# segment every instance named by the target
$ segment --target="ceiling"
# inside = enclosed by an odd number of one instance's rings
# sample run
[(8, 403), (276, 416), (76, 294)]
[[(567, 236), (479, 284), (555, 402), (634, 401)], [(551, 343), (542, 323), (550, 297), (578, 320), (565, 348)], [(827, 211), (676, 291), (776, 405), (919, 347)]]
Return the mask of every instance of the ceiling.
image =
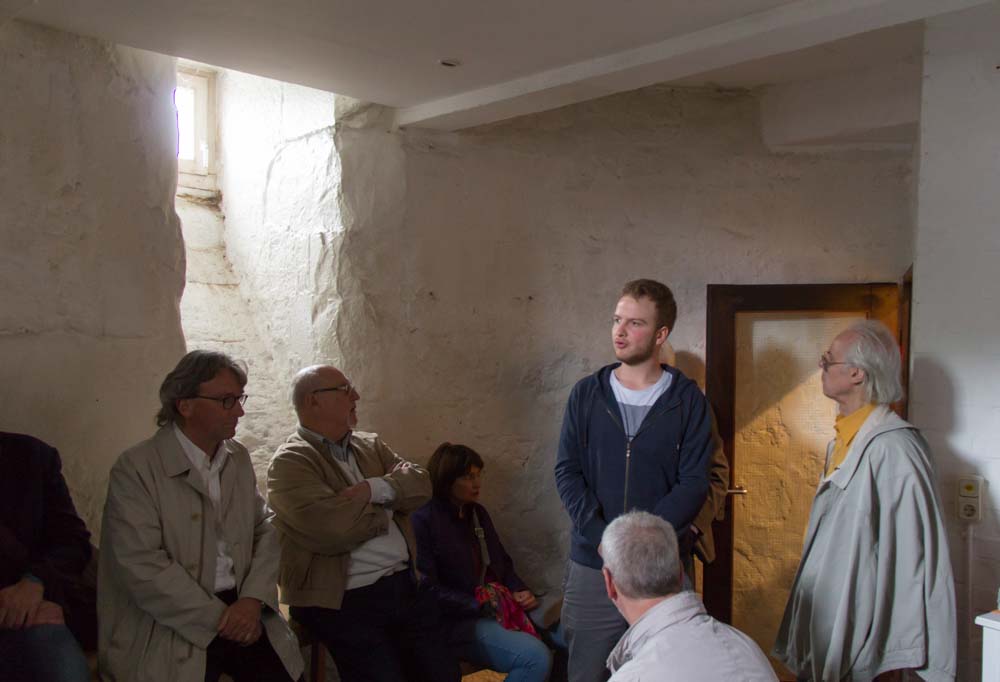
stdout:
[[(927, 16), (979, 4), (985, 0), (571, 0), (422, 0), (0, 0), (0, 24), (12, 17), (144, 49), (306, 85), (397, 108), (400, 124), (456, 129), (660, 82), (711, 83), (742, 87), (799, 79), (920, 52), (920, 31), (913, 23)], [(457, 68), (442, 67), (443, 58), (461, 61)]]

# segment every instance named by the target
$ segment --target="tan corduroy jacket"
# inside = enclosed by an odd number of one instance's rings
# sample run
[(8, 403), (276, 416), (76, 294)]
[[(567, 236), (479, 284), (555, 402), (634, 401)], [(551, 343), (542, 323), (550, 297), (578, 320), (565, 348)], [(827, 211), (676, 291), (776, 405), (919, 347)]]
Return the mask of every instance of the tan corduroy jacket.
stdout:
[[(369, 539), (388, 532), (388, 519), (381, 506), (338, 495), (352, 484), (325, 451), (325, 446), (312, 435), (300, 429), (278, 448), (268, 468), (267, 486), (269, 502), (276, 515), (273, 524), (278, 531), (282, 552), (278, 583), (281, 602), (294, 606), (313, 606), (340, 609), (347, 581), (350, 553)], [(411, 560), (415, 560), (416, 546), (408, 515), (426, 502), (431, 496), (431, 484), (427, 469), (404, 461), (373, 433), (354, 431), (351, 436), (351, 445), (360, 470), (366, 478), (381, 477), (391, 485), (396, 494), (393, 518), (406, 540)]]

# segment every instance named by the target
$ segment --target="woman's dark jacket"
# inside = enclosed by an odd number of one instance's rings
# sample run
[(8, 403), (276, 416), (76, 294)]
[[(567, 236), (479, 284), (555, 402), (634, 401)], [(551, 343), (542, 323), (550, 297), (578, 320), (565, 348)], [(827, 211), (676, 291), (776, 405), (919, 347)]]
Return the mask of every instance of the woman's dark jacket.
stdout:
[(475, 557), (479, 551), (479, 542), (473, 531), (472, 510), (475, 510), (483, 531), (491, 562), (486, 580), (500, 582), (512, 592), (527, 590), (526, 586), (514, 571), (512, 560), (504, 548), (488, 513), (482, 505), (471, 503), (465, 506), (465, 514), (460, 518), (457, 506), (450, 502), (435, 497), (414, 513), (411, 520), (417, 543), (417, 567), (423, 582), (438, 598), (444, 613), (454, 616), (476, 616), (480, 607), (473, 593), (480, 582)]

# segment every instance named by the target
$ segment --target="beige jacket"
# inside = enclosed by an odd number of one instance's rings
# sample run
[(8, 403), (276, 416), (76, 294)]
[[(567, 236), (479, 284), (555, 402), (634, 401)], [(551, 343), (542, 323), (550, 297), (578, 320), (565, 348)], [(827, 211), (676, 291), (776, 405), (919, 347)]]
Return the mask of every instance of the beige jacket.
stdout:
[[(108, 681), (203, 682), (207, 646), (214, 639), (225, 604), (214, 595), (216, 548), (214, 510), (200, 474), (192, 466), (171, 428), (166, 426), (149, 439), (124, 452), (112, 468), (103, 519), (99, 572), (99, 660), (102, 679)], [(229, 456), (221, 471), (222, 499), (226, 507), (223, 524), (233, 557), (238, 595), (260, 599), (266, 636), (293, 679), (300, 677), (303, 667), (296, 638), (278, 612), (276, 584), (280, 551), (266, 504), (258, 492), (248, 451), (236, 441), (225, 441)]]
[(713, 521), (725, 521), (726, 501), (730, 480), (728, 459), (724, 451), (723, 442), (719, 433), (714, 411), (711, 411), (711, 435), (713, 452), (709, 467), (709, 493), (703, 506), (692, 525), (701, 532), (695, 540), (694, 552), (704, 564), (711, 564), (716, 557), (713, 528)]
[[(371, 538), (387, 533), (389, 521), (382, 508), (359, 499), (339, 496), (340, 492), (352, 484), (326, 453), (324, 445), (300, 429), (278, 448), (269, 466), (267, 481), (268, 499), (276, 515), (274, 522), (281, 544), (281, 564), (278, 582), (281, 602), (294, 606), (315, 606), (340, 609), (347, 579), (350, 552)], [(416, 546), (408, 514), (423, 505), (431, 495), (430, 475), (424, 468), (405, 462), (374, 434), (355, 431), (351, 437), (351, 444), (360, 470), (366, 478), (381, 477), (391, 485), (396, 495), (393, 518), (405, 538), (412, 562), (416, 555)], [(394, 471), (399, 464), (410, 465)]]

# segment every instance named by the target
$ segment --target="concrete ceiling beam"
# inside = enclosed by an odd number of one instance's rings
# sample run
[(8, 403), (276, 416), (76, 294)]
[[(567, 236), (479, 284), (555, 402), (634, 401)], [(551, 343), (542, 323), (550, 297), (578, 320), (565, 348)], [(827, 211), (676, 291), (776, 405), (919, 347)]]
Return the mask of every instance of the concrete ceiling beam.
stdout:
[(837, 144), (911, 144), (916, 140), (921, 104), (922, 65), (919, 60), (906, 60), (818, 80), (785, 84), (768, 88), (761, 98), (761, 131), (765, 143), (772, 148)]
[(802, 0), (794, 3), (656, 43), (554, 69), (487, 87), (396, 110), (395, 125), (447, 130), (454, 130), (480, 125), (686, 77), (743, 62), (801, 49), (853, 35), (984, 4), (991, 0)]

